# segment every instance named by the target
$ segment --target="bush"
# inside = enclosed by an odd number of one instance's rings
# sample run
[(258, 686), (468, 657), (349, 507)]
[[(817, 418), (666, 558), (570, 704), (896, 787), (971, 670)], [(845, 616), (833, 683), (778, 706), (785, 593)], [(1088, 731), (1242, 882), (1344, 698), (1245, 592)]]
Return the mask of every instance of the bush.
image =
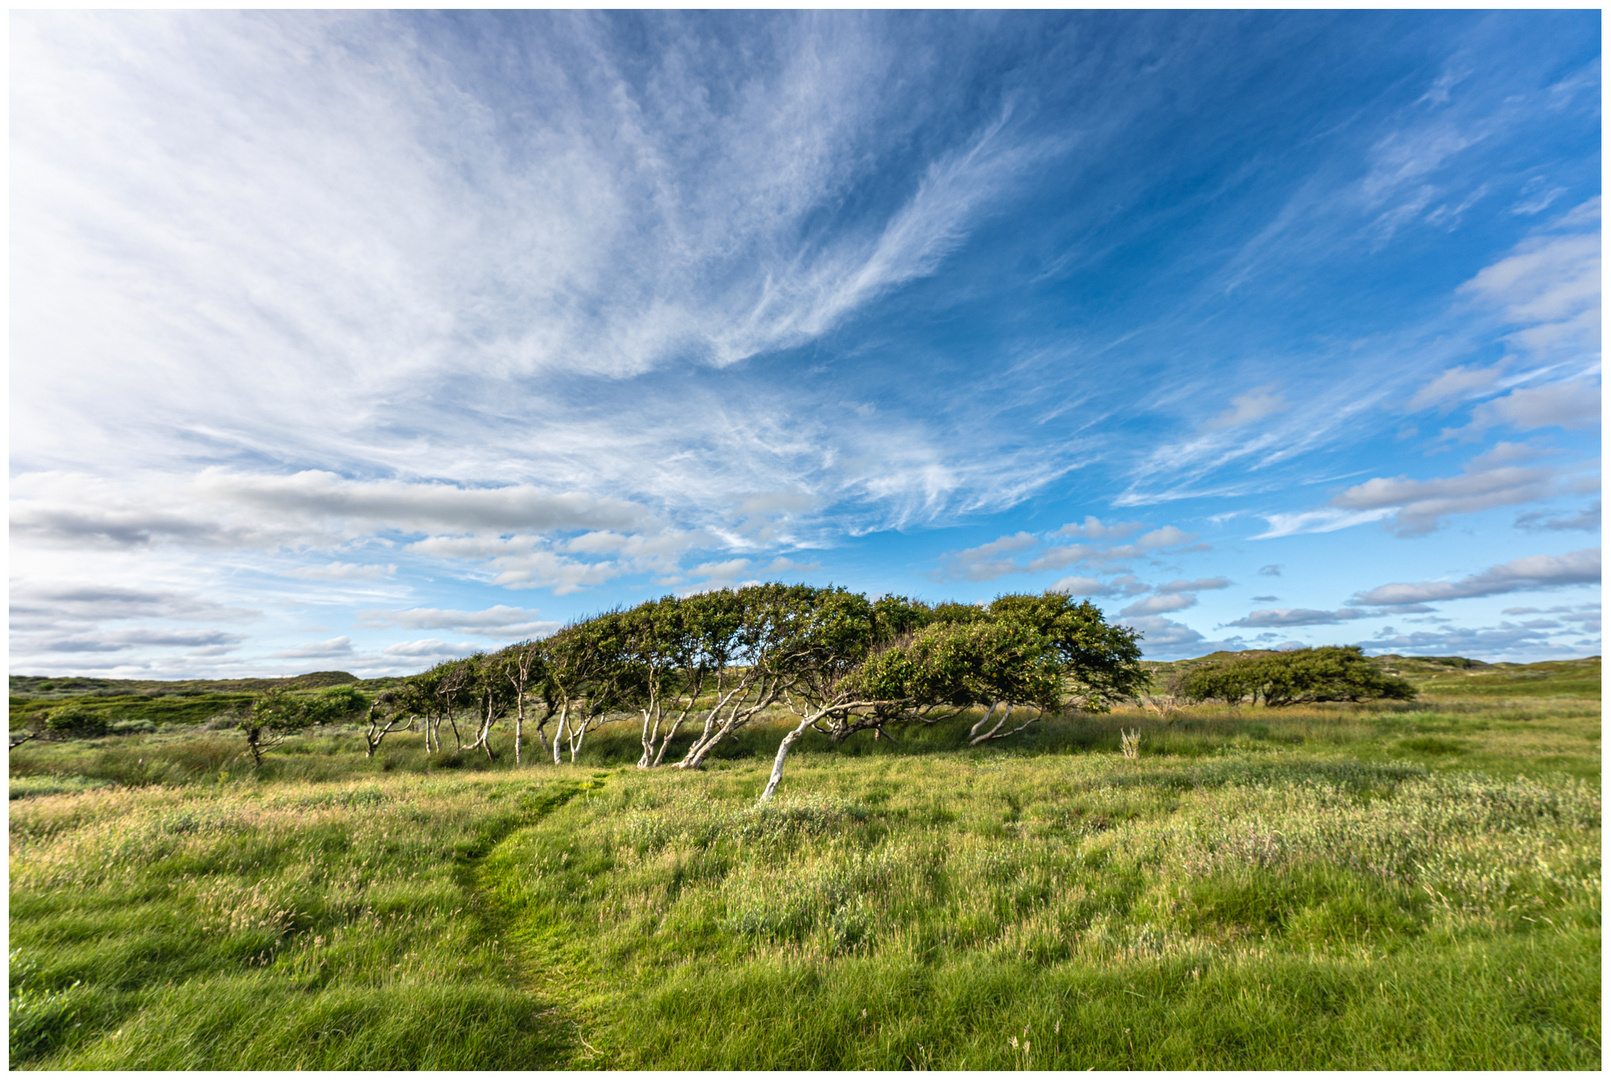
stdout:
[(79, 705), (70, 705), (53, 710), (45, 716), (44, 727), (51, 736), (58, 738), (93, 738), (106, 735), (110, 730), (106, 716)]

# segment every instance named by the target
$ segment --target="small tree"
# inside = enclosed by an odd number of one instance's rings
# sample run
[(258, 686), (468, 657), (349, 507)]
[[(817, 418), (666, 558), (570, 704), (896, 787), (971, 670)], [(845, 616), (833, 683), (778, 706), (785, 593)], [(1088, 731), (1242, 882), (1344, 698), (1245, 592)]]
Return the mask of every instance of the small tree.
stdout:
[[(747, 725), (784, 699), (825, 647), (826, 626), (846, 627), (841, 610), (847, 604), (869, 609), (866, 598), (843, 589), (769, 583), (741, 588), (731, 595), (737, 625), (725, 647), (731, 649), (725, 665), (717, 671), (716, 701), (705, 713), (701, 730), (676, 766), (680, 769), (700, 769), (707, 755), (729, 734)], [(870, 634), (870, 610), (862, 610), (858, 633), (866, 640)]]
[(415, 718), (408, 709), (408, 702), (404, 696), (392, 690), (384, 690), (377, 695), (373, 703), (369, 705), (367, 712), (368, 730), (365, 735), (366, 747), (366, 758), (373, 758), (386, 735), (409, 726)]
[(660, 659), (652, 662), (640, 647), (629, 651), (641, 666), (642, 676), (634, 680), (634, 704), (644, 715), (642, 767), (659, 767), (664, 761), (672, 741), (699, 707), (701, 695), (713, 690), (715, 701), (696, 744), (713, 730), (712, 718), (744, 696), (734, 692), (744, 681), (744, 674), (734, 669), (743, 644), (747, 602), (753, 592), (720, 589), (677, 600), (668, 597), (671, 607), (654, 612), (652, 649)]
[(1160, 686), (1156, 678), (1149, 687), (1140, 691), (1137, 696), (1137, 701), (1145, 708), (1155, 713), (1167, 725), (1172, 725), (1178, 711), (1188, 703), (1184, 687), (1186, 675), (1182, 673), (1176, 672), (1167, 676)]
[(495, 756), (490, 745), (490, 733), (496, 722), (506, 716), (515, 699), (515, 692), (496, 658), (477, 653), (464, 662), (469, 683), (467, 694), (474, 708), (477, 723), (476, 736), (469, 745), (469, 749), (481, 748), (492, 761)]
[(464, 659), (441, 662), (428, 670), (408, 678), (401, 693), (404, 709), (423, 720), (427, 754), (441, 751), (440, 727), (444, 720), (449, 723), (455, 735), (456, 748), (462, 748), (463, 744), (455, 718), (455, 711), (469, 704), (469, 693), (472, 681)]
[(632, 669), (624, 654), (629, 622), (618, 609), (566, 627), (542, 642), (547, 672), (546, 693), (550, 694), (558, 715), (552, 750), (554, 764), (559, 765), (567, 745), (574, 764), (588, 732), (599, 724), (610, 709), (620, 707), (632, 678)]
[[(1040, 671), (1053, 664), (1065, 695), (1055, 708), (1072, 708), (1092, 713), (1109, 711), (1113, 703), (1130, 699), (1151, 680), (1140, 662), (1139, 631), (1107, 623), (1101, 611), (1088, 601), (1075, 602), (1068, 594), (1050, 591), (1042, 594), (1006, 594), (995, 599), (985, 616), (995, 622), (1024, 629), (1014, 647), (1021, 651), (1044, 647), (1047, 655), (1035, 657), (1034, 664)], [(1053, 709), (1022, 696), (1028, 688), (1009, 680), (969, 734), (970, 746), (1016, 734)], [(1024, 651), (1024, 661), (1001, 658), (990, 661), (988, 670), (1017, 678), (1030, 669), (1023, 665), (1030, 652)], [(1036, 710), (1030, 719), (1008, 728), (1014, 710), (1029, 703)]]
[(307, 699), (299, 698), (283, 690), (272, 689), (259, 696), (239, 722), (239, 726), (245, 735), (248, 753), (252, 759), (255, 768), (259, 768), (265, 755), (285, 742), (289, 735), (306, 729), (313, 721), (314, 712)]
[[(547, 679), (547, 670), (540, 642), (527, 640), (508, 647), (496, 655), (491, 662), (493, 670), (508, 683), (516, 708), (514, 749), (516, 766), (521, 764), (528, 695), (534, 690), (540, 691)], [(542, 739), (542, 727), (554, 710), (552, 696), (538, 693), (546, 708), (546, 713), (538, 721), (538, 735)]]

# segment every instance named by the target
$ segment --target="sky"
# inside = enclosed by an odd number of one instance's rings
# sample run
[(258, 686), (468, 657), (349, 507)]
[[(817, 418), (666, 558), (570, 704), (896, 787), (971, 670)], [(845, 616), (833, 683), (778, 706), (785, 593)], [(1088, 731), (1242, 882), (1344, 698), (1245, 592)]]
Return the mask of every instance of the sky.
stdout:
[(1357, 643), (1369, 651), (1524, 661), (1600, 653), (1600, 12), (561, 12), (11, 12), (10, 17), (10, 671), (174, 679), (344, 671), (398, 675), (658, 596), (772, 579), (975, 603), (1009, 592), (1062, 589), (1142, 632), (1146, 657), (1166, 660), (1226, 649)]

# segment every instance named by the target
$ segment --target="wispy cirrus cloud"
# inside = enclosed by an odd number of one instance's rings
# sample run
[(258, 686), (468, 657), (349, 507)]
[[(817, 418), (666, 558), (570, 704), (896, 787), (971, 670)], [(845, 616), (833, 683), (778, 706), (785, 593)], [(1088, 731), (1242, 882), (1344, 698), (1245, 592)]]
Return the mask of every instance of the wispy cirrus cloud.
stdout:
[[(666, 17), (647, 55), (630, 20), (591, 14), (478, 15), (129, 13), (30, 18), (18, 27), (14, 175), (28, 224), (14, 238), (31, 274), (15, 342), (22, 354), (50, 346), (52, 373), (18, 375), (30, 468), (109, 460), (162, 467), (185, 455), (171, 431), (220, 455), (287, 464), (332, 460), (419, 480), (528, 482), (677, 505), (682, 516), (720, 515), (713, 496), (819, 473), (816, 500), (868, 503), (873, 521), (907, 521), (1012, 497), (1066, 468), (1026, 452), (1016, 486), (997, 459), (982, 467), (910, 423), (905, 434), (825, 422), (782, 441), (771, 432), (812, 414), (795, 393), (743, 403), (726, 384), (690, 382), (679, 407), (621, 429), (634, 395), (661, 405), (669, 388), (634, 385), (661, 370), (708, 371), (817, 340), (893, 289), (930, 275), (1068, 140), (1025, 124), (1004, 95), (962, 116), (928, 91), (936, 58), (905, 49), (888, 19), (778, 16), (749, 26), (745, 64), (710, 48), (704, 19)], [(33, 523), (117, 543), (180, 534), (189, 523), (153, 515), (121, 522), (88, 507)], [(117, 417), (63, 440), (62, 415)], [(487, 68), (482, 45), (495, 40), (522, 63)], [(897, 132), (922, 132), (923, 154), (899, 153)], [(947, 45), (956, 64), (982, 62), (960, 38)], [(258, 492), (265, 514), (295, 492)], [(336, 186), (311, 161), (341, 163)], [(127, 362), (99, 370), (114, 341)], [(881, 469), (859, 444), (877, 438)], [(158, 460), (128, 461), (131, 444)], [(712, 407), (735, 422), (704, 423)]]
[(321, 566), (302, 567), (289, 572), (289, 576), (316, 581), (380, 580), (395, 574), (397, 569), (396, 564), (356, 564), (337, 562), (332, 562)]
[[(1479, 506), (1515, 506), (1520, 529), (1584, 528), (1588, 477), (1598, 356), (1598, 59), (1585, 13), (1183, 13), (33, 12), (12, 20), (12, 570), (19, 582), (132, 590), (162, 599), (13, 600), (13, 634), (72, 647), (105, 632), (246, 633), (248, 640), (25, 655), (37, 667), (140, 674), (286, 671), (345, 636), (347, 671), (401, 671), (491, 638), (648, 595), (793, 575), (917, 593), (929, 569), (969, 600), (1011, 579), (1113, 599), (1158, 649), (1217, 646), (1178, 621), (1219, 580), (1246, 579), (1233, 532), (1264, 508), (1291, 575), (1317, 573), (1303, 535), (1378, 519), (1417, 536)], [(1558, 453), (1421, 471), (1404, 462), (1516, 431), (1546, 432)], [(1180, 507), (1163, 530), (1108, 514), (1165, 501)], [(934, 525), (988, 541), (933, 561)], [(450, 636), (392, 641), (390, 630)], [(365, 626), (361, 612), (407, 619)]]

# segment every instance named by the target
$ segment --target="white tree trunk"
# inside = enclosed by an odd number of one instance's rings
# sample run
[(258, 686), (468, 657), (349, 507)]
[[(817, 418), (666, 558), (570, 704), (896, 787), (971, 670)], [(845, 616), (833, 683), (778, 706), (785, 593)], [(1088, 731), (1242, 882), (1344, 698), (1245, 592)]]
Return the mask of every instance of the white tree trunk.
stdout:
[(971, 728), (968, 737), (972, 741), (989, 722), (1000, 702), (994, 702), (989, 707), (983, 717)]
[(566, 725), (568, 720), (569, 702), (562, 704), (553, 744), (553, 762), (556, 766), (562, 764), (562, 747), (564, 740)]
[(814, 715), (803, 719), (798, 726), (784, 737), (779, 746), (769, 780), (757, 803), (764, 803), (771, 798), (780, 782), (785, 761), (792, 746), (805, 732), (816, 719)]

